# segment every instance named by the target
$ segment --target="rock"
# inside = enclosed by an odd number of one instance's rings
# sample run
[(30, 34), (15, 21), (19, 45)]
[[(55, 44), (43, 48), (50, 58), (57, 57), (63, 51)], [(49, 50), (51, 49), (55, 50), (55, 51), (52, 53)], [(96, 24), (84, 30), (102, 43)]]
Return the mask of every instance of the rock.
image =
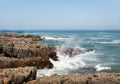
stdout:
[(87, 52), (94, 51), (92, 49), (82, 50), (78, 48), (74, 48), (65, 46), (60, 46), (56, 48), (57, 50), (58, 51), (64, 55), (67, 55), (71, 57), (77, 55), (82, 54)]
[(35, 39), (34, 38), (30, 39), (32, 38), (23, 38), (9, 37), (11, 38), (7, 37), (1, 36), (0, 41), (0, 52), (5, 54), (6, 56), (11, 57), (16, 57), (20, 58), (27, 57), (34, 57), (32, 56), (37, 57), (45, 56), (45, 55), (47, 56), (56, 50), (54, 49), (56, 48), (52, 47), (45, 45), (40, 44), (42, 45), (35, 44), (37, 43), (31, 39)]
[(5, 55), (7, 56), (11, 56), (13, 51), (14, 44), (13, 43), (9, 43), (7, 44), (2, 46), (3, 48), (3, 50), (2, 50)]
[(22, 84), (31, 80), (37, 79), (36, 78), (36, 68), (32, 67), (23, 67), (25, 68), (20, 67), (19, 68), (15, 68), (5, 69), (1, 69), (0, 72), (0, 84)]
[(32, 40), (37, 41), (37, 40), (41, 40), (43, 39), (39, 36), (36, 36), (28, 34), (23, 34), (12, 32), (5, 32), (7, 33), (2, 33), (1, 36), (9, 37), (22, 38), (32, 38)]
[(57, 61), (56, 51), (55, 53), (56, 48), (54, 47), (49, 46), (40, 44), (41, 45), (36, 44), (36, 41), (41, 40), (43, 39), (39, 36), (30, 35), (26, 35), (12, 32), (7, 32), (9, 33), (4, 33), (0, 34), (0, 54), (4, 54), (4, 57), (10, 57), (8, 58), (2, 58), (4, 59), (3, 61), (0, 57), (0, 62), (2, 66), (0, 66), (2, 68), (12, 68), (28, 66), (36, 66), (36, 67), (41, 69), (42, 68), (52, 68), (53, 66), (53, 64), (49, 61), (49, 57), (50, 58)]
[(88, 49), (84, 51), (89, 52), (93, 51), (93, 49), (92, 49)]
[(11, 78), (6, 77), (2, 77), (1, 79), (0, 77), (0, 84), (11, 84), (12, 83), (10, 79)]
[[(25, 84), (120, 84), (120, 76), (117, 75), (120, 74), (120, 73), (97, 73), (95, 74), (81, 74), (83, 75), (79, 74), (75, 74), (63, 75), (54, 75), (47, 77), (48, 76), (44, 77), (41, 77), (35, 80), (30, 81)], [(96, 75), (98, 76), (95, 76)]]
[(0, 60), (0, 69), (11, 68), (24, 67), (29, 66), (33, 66), (39, 69), (48, 68), (49, 69), (53, 67), (53, 65), (49, 60), (48, 58), (35, 57), (31, 58), (30, 57), (26, 58), (20, 58), (6, 57), (2, 57), (1, 55)]
[(56, 56), (56, 52), (51, 52), (49, 55), (49, 57), (55, 61), (58, 61), (58, 57)]

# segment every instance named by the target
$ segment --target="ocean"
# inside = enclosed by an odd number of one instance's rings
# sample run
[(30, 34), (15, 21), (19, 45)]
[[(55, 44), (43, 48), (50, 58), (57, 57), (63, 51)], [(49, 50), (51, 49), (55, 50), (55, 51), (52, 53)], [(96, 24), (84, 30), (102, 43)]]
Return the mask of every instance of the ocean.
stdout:
[(105, 31), (101, 30), (101, 31), (86, 30), (82, 31), (84, 30), (38, 30), (34, 31), (22, 30), (16, 30), (12, 31), (8, 30), (3, 30), (5, 31), (0, 31), (0, 33), (5, 32), (17, 32), (21, 33), (26, 34), (38, 35), (45, 38), (45, 40), (36, 42), (39, 44), (43, 44), (51, 46), (68, 46), (73, 48), (77, 48), (76, 47), (84, 50), (85, 49), (93, 49), (93, 51), (82, 54), (77, 55), (72, 57), (62, 55), (58, 50), (57, 53), (58, 58), (59, 56), (59, 61), (53, 61), (51, 58), (50, 60), (53, 64), (54, 65), (53, 69), (46, 69), (38, 70), (37, 73), (37, 77), (46, 76), (48, 76), (54, 74), (62, 74), (60, 75), (67, 74), (84, 74), (100, 72), (120, 72), (120, 31)]

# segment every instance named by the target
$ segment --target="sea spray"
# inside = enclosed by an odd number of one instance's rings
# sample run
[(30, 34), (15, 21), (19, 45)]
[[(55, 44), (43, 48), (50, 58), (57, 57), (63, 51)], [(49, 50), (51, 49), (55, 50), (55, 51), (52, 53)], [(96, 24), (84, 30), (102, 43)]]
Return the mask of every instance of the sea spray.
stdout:
[(55, 66), (51, 69), (47, 69), (39, 70), (37, 72), (37, 77), (45, 76), (49, 76), (53, 74), (61, 74), (59, 75), (64, 74), (68, 74), (72, 72), (76, 72), (75, 71), (84, 67), (86, 67), (86, 63), (81, 59), (85, 56), (89, 56), (95, 54), (95, 52), (93, 51), (80, 54), (70, 57), (69, 55), (62, 54), (61, 52), (57, 51), (58, 61), (53, 61), (55, 60), (50, 59), (51, 63)]
[[(43, 37), (51, 37), (52, 39), (47, 38), (42, 42), (37, 42), (40, 44), (45, 44), (51, 46), (69, 46), (74, 48), (77, 47), (81, 49), (81, 48), (86, 49), (91, 49), (95, 50), (95, 52), (91, 51), (93, 52), (84, 53), (83, 56), (81, 53), (80, 58), (80, 64), (78, 65), (82, 65), (82, 61), (85, 65), (83, 67), (79, 67), (79, 68), (75, 70), (75, 69), (70, 70), (67, 68), (60, 71), (55, 68), (51, 69), (38, 70), (38, 75), (39, 77), (41, 73), (42, 74), (41, 76), (45, 75), (49, 75), (58, 73), (62, 74), (73, 73), (89, 73), (102, 72), (102, 71), (107, 72), (119, 72), (120, 70), (120, 51), (119, 53), (120, 49), (120, 31), (78, 31), (80, 30), (74, 31), (61, 31), (55, 30), (57, 31), (42, 31), (28, 32), (28, 34), (30, 33), (32, 34), (39, 35)], [(104, 69), (100, 70), (100, 67), (105, 68), (103, 67), (107, 67), (109, 69)], [(78, 58), (79, 56), (76, 55), (71, 58)], [(63, 56), (60, 52), (57, 52), (59, 56), (59, 54)], [(55, 63), (52, 59), (52, 61), (51, 60), (49, 61), (53, 62)], [(77, 66), (75, 62), (74, 66)], [(27, 33), (26, 31), (23, 33)], [(62, 38), (64, 39), (61, 39)]]

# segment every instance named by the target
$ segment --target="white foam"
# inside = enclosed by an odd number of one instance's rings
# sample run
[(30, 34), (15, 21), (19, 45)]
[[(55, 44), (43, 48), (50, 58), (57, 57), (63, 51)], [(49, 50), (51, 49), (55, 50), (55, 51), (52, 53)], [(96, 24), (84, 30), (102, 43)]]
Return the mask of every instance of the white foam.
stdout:
[(37, 77), (45, 76), (49, 76), (53, 74), (67, 74), (71, 72), (69, 71), (76, 70), (79, 68), (85, 67), (86, 65), (86, 63), (81, 59), (85, 57), (83, 56), (89, 56), (90, 54), (94, 54), (94, 52), (88, 52), (84, 54), (80, 54), (72, 57), (66, 56), (68, 55), (63, 55), (59, 52), (57, 52), (57, 56), (59, 57), (59, 61), (55, 61), (51, 59), (50, 58), (51, 63), (55, 66), (51, 69), (47, 69), (39, 70), (37, 72)]
[(43, 37), (47, 40), (66, 40), (68, 38), (58, 38), (45, 36)]
[(109, 39), (109, 37), (89, 37), (90, 39), (95, 40), (107, 39)]
[(36, 35), (40, 35), (40, 33), (38, 32), (34, 33), (24, 33), (22, 34), (27, 34)]
[(98, 71), (107, 70), (111, 70), (111, 67), (107, 67), (103, 66), (100, 64), (99, 64), (95, 66), (97, 72)]
[(112, 43), (119, 44), (120, 42), (120, 40), (113, 40)]
[(120, 40), (114, 40), (110, 42), (100, 42), (98, 43), (107, 44), (120, 44)]

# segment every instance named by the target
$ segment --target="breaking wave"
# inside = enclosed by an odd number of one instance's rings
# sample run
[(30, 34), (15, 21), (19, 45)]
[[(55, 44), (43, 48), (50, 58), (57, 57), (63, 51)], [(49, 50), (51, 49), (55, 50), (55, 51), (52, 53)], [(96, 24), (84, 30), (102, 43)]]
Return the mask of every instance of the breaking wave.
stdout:
[(96, 53), (94, 51), (88, 52), (82, 54), (78, 54), (74, 56), (70, 57), (69, 55), (63, 55), (61, 52), (57, 51), (57, 55), (59, 59), (57, 60), (59, 61), (55, 61), (51, 59), (50, 58), (51, 63), (55, 66), (51, 69), (47, 69), (39, 70), (37, 72), (37, 77), (45, 76), (49, 76), (53, 74), (60, 74), (60, 75), (64, 74), (68, 74), (72, 71), (74, 71), (81, 68), (86, 67), (86, 65), (85, 61), (84, 61), (81, 59), (85, 57), (83, 56), (90, 56)]
[(110, 42), (100, 42), (98, 43), (107, 44), (120, 44), (120, 40), (114, 40)]
[(45, 38), (47, 40), (66, 40), (68, 38), (61, 38), (49, 37), (45, 36), (42, 38)]
[(100, 64), (99, 64), (95, 66), (97, 72), (98, 71), (107, 70), (111, 70), (111, 67), (103, 66)]
[[(101, 71), (110, 71), (119, 70), (117, 67), (117, 69), (112, 66), (111, 65), (110, 63), (115, 63), (119, 64), (119, 59), (116, 59), (119, 55), (119, 49), (113, 47), (116, 47), (111, 45), (118, 45), (119, 47), (120, 41), (119, 36), (118, 36), (115, 34), (103, 33), (105, 32), (98, 34), (100, 33), (87, 33), (89, 34), (82, 33), (78, 34), (74, 32), (75, 33), (66, 33), (68, 34), (61, 32), (63, 33), (57, 34), (52, 33), (54, 34), (48, 33), (50, 34), (45, 34), (41, 35), (45, 38), (46, 41), (43, 41), (44, 43), (49, 44), (54, 44), (51, 46), (69, 46), (73, 48), (77, 48), (76, 47), (82, 50), (90, 49), (94, 49), (94, 51), (82, 53), (83, 54), (76, 54), (71, 57), (68, 55), (61, 53), (58, 49), (57, 52), (57, 56), (59, 57), (59, 61), (55, 61), (51, 59), (50, 58), (51, 63), (55, 66), (51, 69), (46, 69), (38, 70), (37, 73), (37, 77), (45, 76), (49, 76), (53, 74), (58, 74), (62, 75), (63, 74), (80, 73), (93, 73)], [(110, 47), (114, 48), (114, 50), (109, 51), (108, 47)], [(105, 63), (109, 63), (110, 64), (108, 65)], [(113, 60), (110, 59), (115, 59)], [(116, 53), (117, 51), (118, 53)], [(109, 46), (106, 46), (107, 45)], [(109, 52), (111, 53), (108, 53)]]

